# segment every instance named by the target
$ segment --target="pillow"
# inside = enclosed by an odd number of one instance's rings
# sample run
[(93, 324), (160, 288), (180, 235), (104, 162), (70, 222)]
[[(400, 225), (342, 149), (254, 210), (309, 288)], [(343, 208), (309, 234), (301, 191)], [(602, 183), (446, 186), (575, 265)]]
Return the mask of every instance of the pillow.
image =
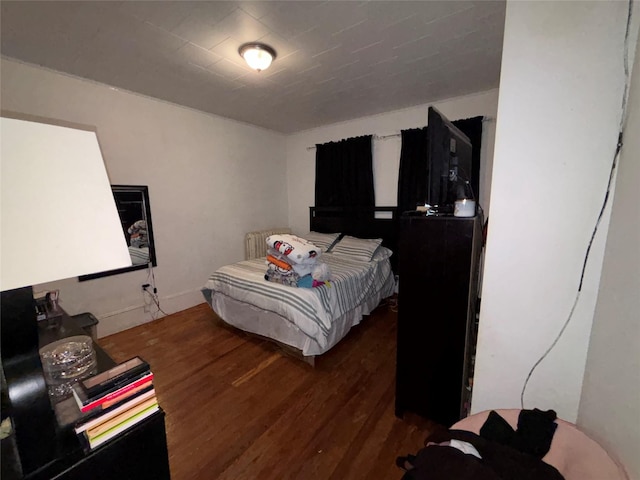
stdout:
[(323, 252), (328, 252), (330, 249), (336, 242), (340, 235), (340, 233), (322, 233), (312, 231), (305, 235), (300, 235), (302, 237), (318, 247), (320, 247)]
[(381, 245), (380, 245), (376, 250), (372, 258), (373, 261), (380, 261), (391, 257), (393, 253), (392, 250), (389, 249)]
[(331, 253), (350, 257), (365, 261), (371, 261), (376, 250), (382, 243), (382, 238), (374, 239), (362, 239), (346, 235), (332, 248)]

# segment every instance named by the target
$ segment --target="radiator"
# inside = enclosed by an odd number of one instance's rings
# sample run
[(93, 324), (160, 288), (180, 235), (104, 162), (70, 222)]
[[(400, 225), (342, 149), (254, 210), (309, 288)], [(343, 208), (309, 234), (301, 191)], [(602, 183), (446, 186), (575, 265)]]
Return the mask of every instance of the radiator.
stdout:
[(267, 245), (266, 240), (267, 237), (274, 234), (291, 233), (290, 228), (275, 228), (275, 229), (251, 232), (247, 233), (245, 237), (245, 259), (247, 260), (266, 256)]

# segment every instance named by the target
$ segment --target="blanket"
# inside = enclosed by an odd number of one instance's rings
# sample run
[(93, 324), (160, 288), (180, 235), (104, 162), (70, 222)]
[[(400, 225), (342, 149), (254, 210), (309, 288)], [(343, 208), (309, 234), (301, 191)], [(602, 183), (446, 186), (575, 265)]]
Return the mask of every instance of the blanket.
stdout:
[(305, 264), (314, 263), (322, 253), (321, 249), (312, 243), (298, 236), (289, 234), (275, 234), (266, 238), (266, 242), (269, 248), (274, 249), (282, 255), (286, 256), (290, 263), (295, 264)]
[(557, 426), (555, 422), (556, 414), (553, 410), (545, 411), (535, 409), (520, 411), (517, 431), (513, 430), (509, 424), (493, 410), (480, 430), (480, 435), (465, 430), (449, 430), (431, 435), (425, 442), (427, 446), (419, 451), (416, 456), (398, 457), (397, 464), (408, 471), (402, 480), (451, 480), (563, 480), (563, 477), (555, 467), (544, 462), (542, 458), (548, 451)]
[(290, 269), (286, 270), (273, 263), (267, 263), (267, 270), (264, 277), (267, 281), (273, 282), (292, 287), (298, 287), (298, 282), (300, 277), (294, 270)]
[[(461, 430), (451, 430), (444, 434), (440, 435), (437, 443), (431, 443), (426, 447), (420, 450), (416, 456), (411, 459), (411, 466), (402, 478), (402, 480), (508, 480), (565, 480), (557, 469), (534, 456), (521, 452), (510, 446), (486, 439), (474, 433)], [(482, 458), (478, 458), (474, 455), (465, 453), (457, 448), (447, 445), (452, 440), (456, 440), (469, 443), (476, 449)]]

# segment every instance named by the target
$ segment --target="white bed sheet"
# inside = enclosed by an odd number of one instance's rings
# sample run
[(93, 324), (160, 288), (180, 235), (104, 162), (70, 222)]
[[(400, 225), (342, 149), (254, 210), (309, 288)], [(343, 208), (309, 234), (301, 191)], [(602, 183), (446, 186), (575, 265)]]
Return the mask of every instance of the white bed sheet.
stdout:
[(322, 354), (330, 349), (379, 304), (381, 300), (393, 294), (395, 285), (393, 273), (388, 258), (366, 262), (324, 253), (322, 259), (328, 263), (333, 273), (331, 285), (309, 289), (289, 287), (264, 280), (266, 265), (264, 258), (250, 260), (222, 267), (212, 275), (203, 289), (203, 294), (215, 312), (227, 323), (245, 331), (259, 334), (299, 349), (306, 356)]

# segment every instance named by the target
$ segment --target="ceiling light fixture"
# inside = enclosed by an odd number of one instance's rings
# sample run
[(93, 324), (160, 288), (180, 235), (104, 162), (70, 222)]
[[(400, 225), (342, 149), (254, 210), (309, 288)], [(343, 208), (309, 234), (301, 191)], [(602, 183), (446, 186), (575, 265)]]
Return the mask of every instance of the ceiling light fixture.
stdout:
[(244, 59), (250, 67), (258, 71), (264, 70), (268, 68), (276, 57), (276, 53), (274, 49), (266, 44), (258, 43), (248, 43), (243, 45), (239, 49), (239, 53)]

